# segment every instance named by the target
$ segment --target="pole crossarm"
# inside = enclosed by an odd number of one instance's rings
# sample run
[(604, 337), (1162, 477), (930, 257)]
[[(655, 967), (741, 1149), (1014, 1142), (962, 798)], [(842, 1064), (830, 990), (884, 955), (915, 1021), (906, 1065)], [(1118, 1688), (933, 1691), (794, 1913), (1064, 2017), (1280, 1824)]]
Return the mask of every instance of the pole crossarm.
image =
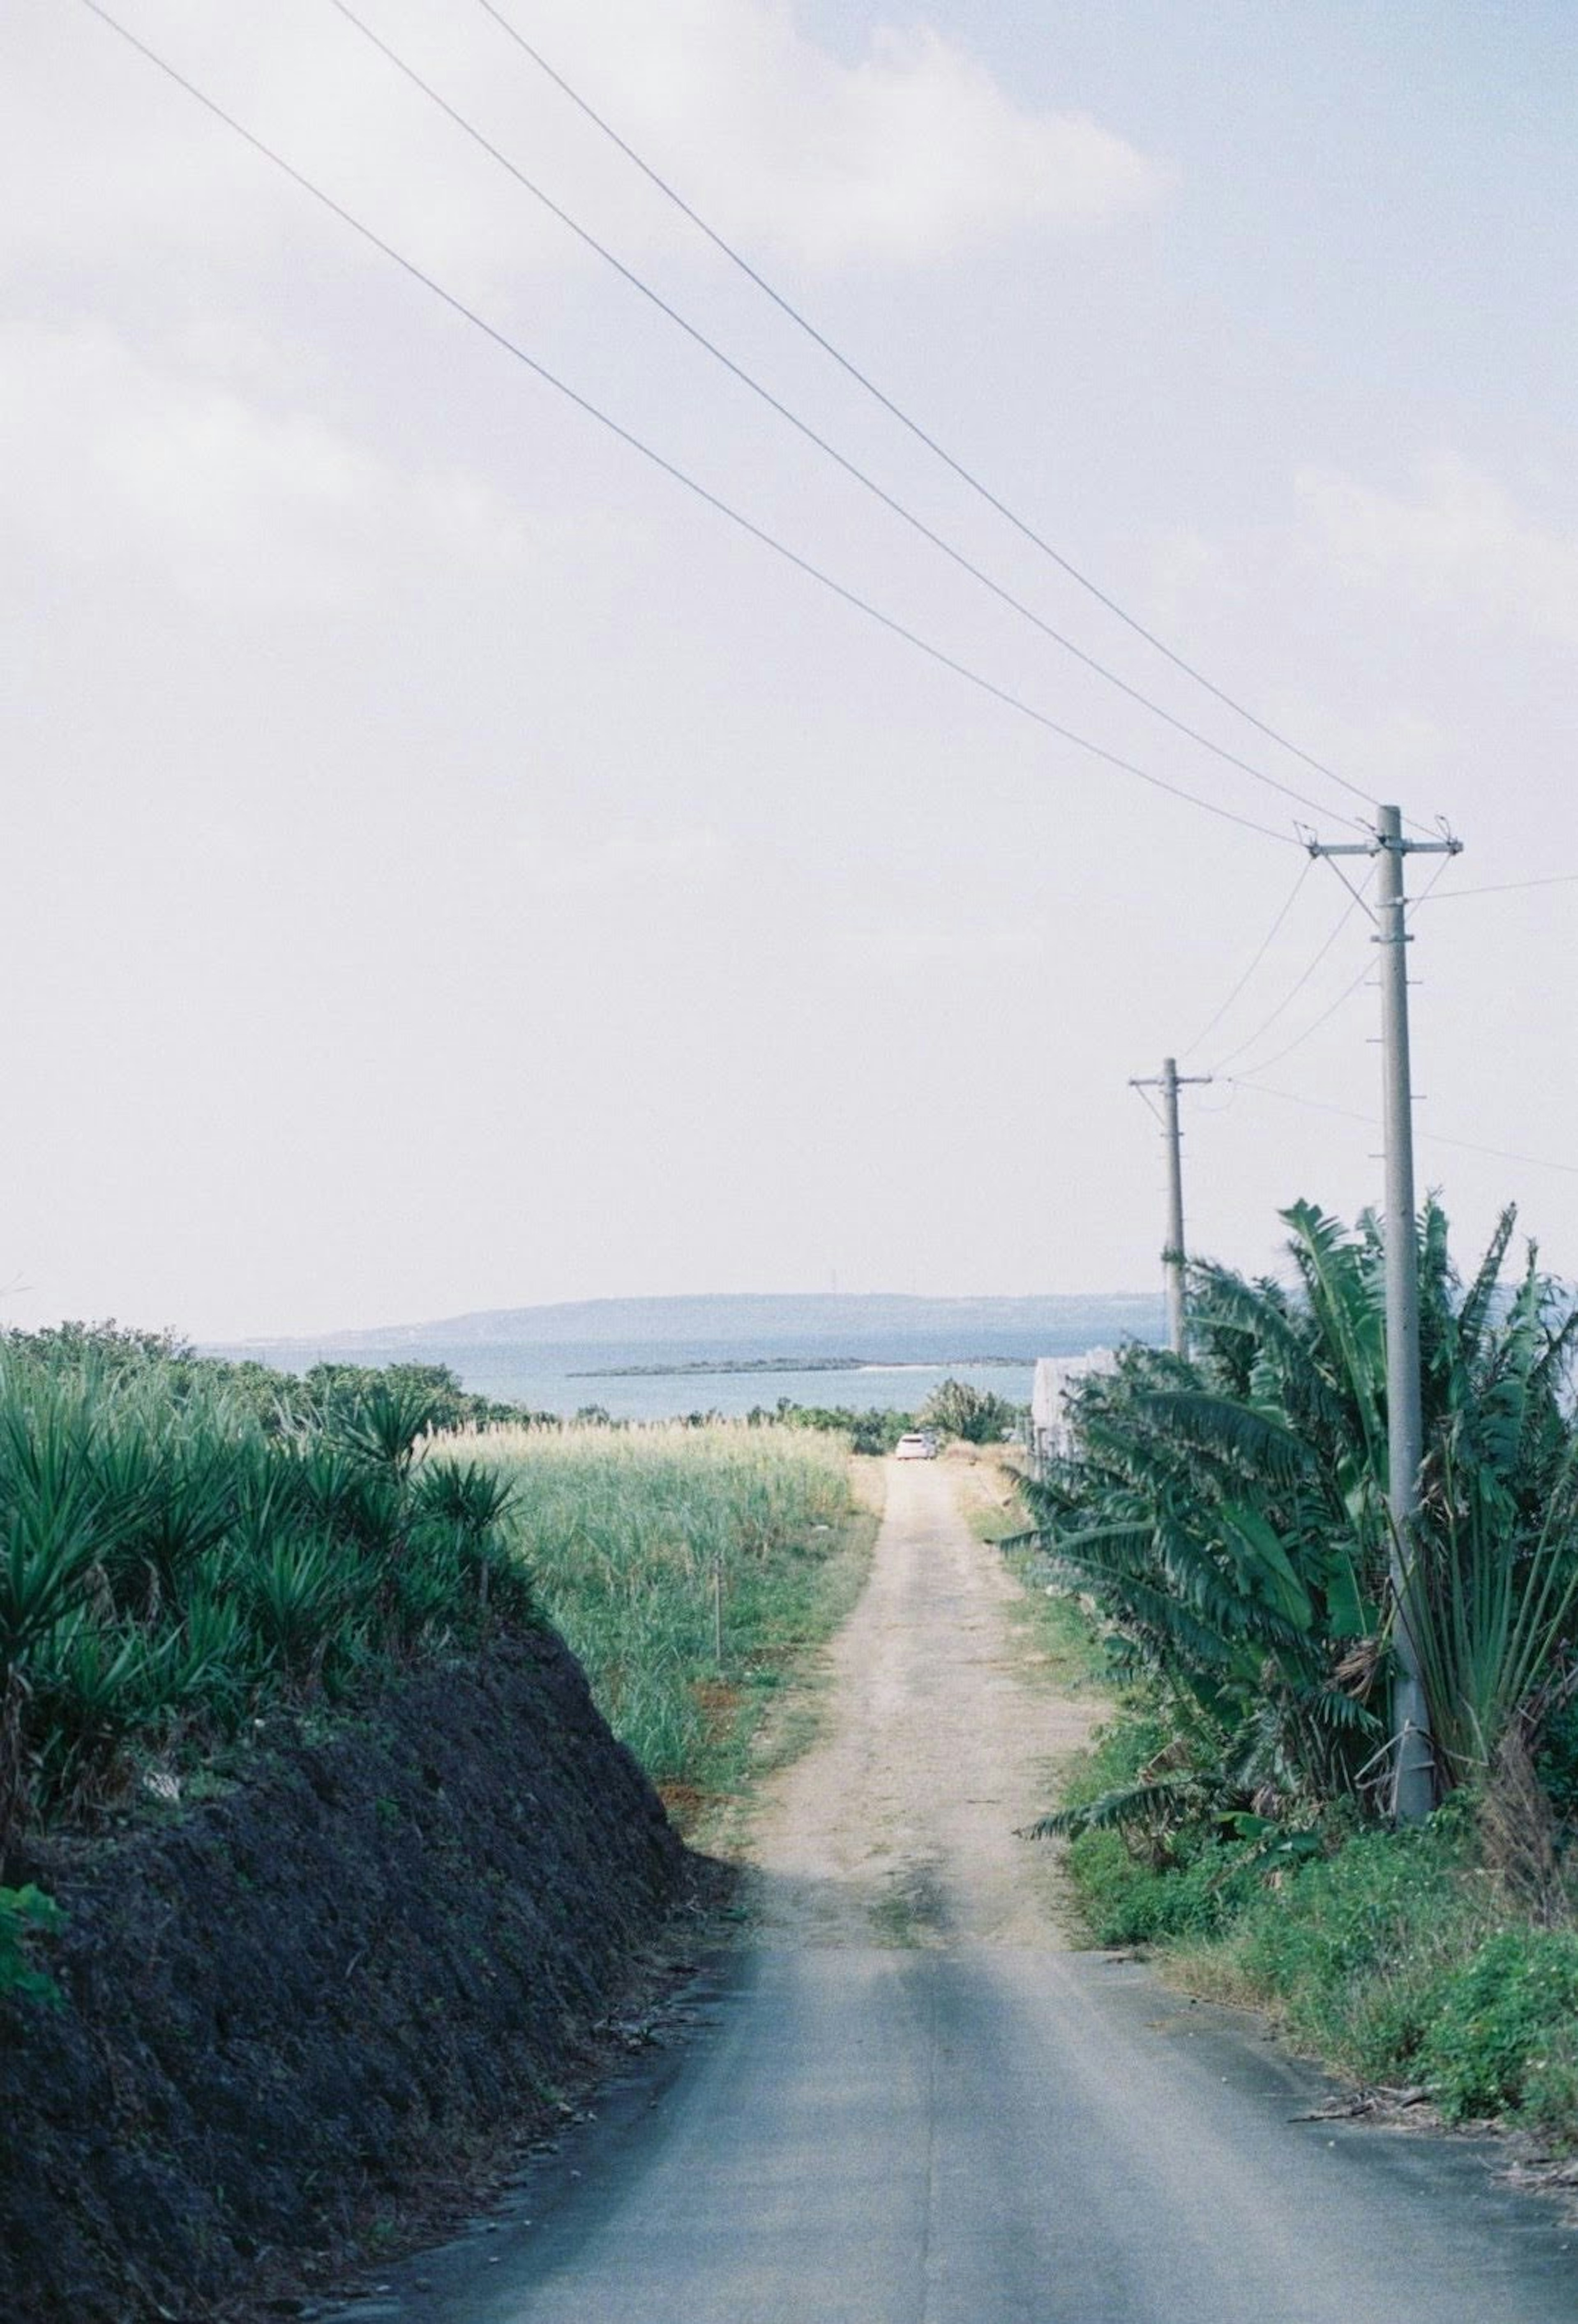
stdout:
[(1312, 838), (1305, 843), (1308, 854), (1315, 859), (1350, 856), (1371, 857), (1388, 853), (1404, 856), (1417, 853), (1456, 855), (1463, 852), (1464, 842), (1449, 833), (1440, 840), (1412, 839), (1401, 835), (1378, 834), (1372, 840), (1358, 843), (1324, 843)]

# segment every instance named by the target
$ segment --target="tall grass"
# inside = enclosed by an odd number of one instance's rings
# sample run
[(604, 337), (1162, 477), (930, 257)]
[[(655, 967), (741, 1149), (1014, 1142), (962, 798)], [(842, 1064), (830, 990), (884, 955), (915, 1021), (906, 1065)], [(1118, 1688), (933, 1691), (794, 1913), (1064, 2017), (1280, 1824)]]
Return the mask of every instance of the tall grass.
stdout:
[(860, 1563), (848, 1553), (851, 1499), (847, 1452), (840, 1440), (801, 1429), (721, 1422), (702, 1426), (568, 1427), (559, 1432), (504, 1428), (445, 1440), (458, 1458), (502, 1470), (512, 1490), (506, 1526), (541, 1606), (585, 1665), (604, 1713), (660, 1785), (711, 1792), (734, 1780), (755, 1714), (777, 1682), (786, 1655), (826, 1636), (852, 1600)]

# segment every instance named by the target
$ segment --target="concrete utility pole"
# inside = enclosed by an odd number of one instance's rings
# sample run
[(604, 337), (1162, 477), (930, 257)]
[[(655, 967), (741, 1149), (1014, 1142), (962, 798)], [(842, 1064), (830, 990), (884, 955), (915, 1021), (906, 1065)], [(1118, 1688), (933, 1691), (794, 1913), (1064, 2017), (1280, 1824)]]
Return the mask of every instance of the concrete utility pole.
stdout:
[(1174, 1353), (1182, 1356), (1187, 1353), (1187, 1327), (1185, 1268), (1186, 1265), (1178, 1093), (1180, 1086), (1208, 1084), (1212, 1076), (1179, 1076), (1174, 1057), (1164, 1058), (1160, 1077), (1131, 1078), (1129, 1085), (1139, 1090), (1159, 1088), (1163, 1098), (1163, 1135), (1167, 1155), (1168, 1178), (1167, 1240), (1163, 1252), (1168, 1323), (1168, 1342)]
[(1312, 856), (1378, 855), (1377, 943), (1380, 949), (1385, 1155), (1384, 1223), (1389, 1506), (1391, 1519), (1390, 1573), (1397, 1611), (1397, 1674), (1392, 1702), (1393, 1813), (1401, 1825), (1420, 1823), (1435, 1803), (1435, 1768), (1416, 1628), (1413, 1620), (1415, 1522), (1419, 1506), (1419, 1473), (1424, 1453), (1407, 988), (1405, 857), (1418, 853), (1457, 854), (1463, 847), (1458, 839), (1415, 840), (1404, 837), (1398, 807), (1379, 807), (1375, 839), (1368, 844), (1309, 844)]

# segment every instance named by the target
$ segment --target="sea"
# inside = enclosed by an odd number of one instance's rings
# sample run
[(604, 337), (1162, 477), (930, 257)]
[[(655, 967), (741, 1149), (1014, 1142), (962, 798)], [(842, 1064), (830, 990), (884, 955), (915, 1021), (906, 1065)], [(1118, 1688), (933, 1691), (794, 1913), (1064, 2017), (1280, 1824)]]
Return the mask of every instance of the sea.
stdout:
[[(835, 1368), (823, 1368), (806, 1348), (752, 1348), (749, 1359), (774, 1368), (741, 1370), (738, 1351), (721, 1358), (714, 1348), (670, 1342), (610, 1346), (606, 1342), (520, 1344), (430, 1341), (374, 1352), (304, 1342), (225, 1351), (259, 1355), (281, 1370), (303, 1371), (319, 1360), (438, 1362), (448, 1365), (469, 1390), (565, 1416), (595, 1406), (615, 1419), (652, 1421), (702, 1413), (743, 1416), (755, 1407), (773, 1408), (782, 1397), (798, 1405), (918, 1411), (933, 1389), (950, 1378), (997, 1394), (1017, 1406), (1028, 1406), (1037, 1354), (1084, 1352), (1083, 1349), (970, 1350), (953, 1359), (937, 1351), (898, 1354), (878, 1350), (870, 1360), (840, 1360)], [(810, 1359), (805, 1369), (787, 1369), (798, 1357)]]
[[(257, 1358), (285, 1370), (304, 1371), (318, 1361), (443, 1363), (471, 1390), (565, 1417), (595, 1406), (618, 1420), (651, 1421), (712, 1413), (735, 1417), (780, 1402), (916, 1412), (944, 1380), (954, 1379), (1028, 1406), (1038, 1358), (1078, 1355), (1127, 1335), (1156, 1336), (1160, 1302), (1121, 1296), (1110, 1301), (960, 1302), (788, 1300), (595, 1303), (567, 1310), (503, 1311), (383, 1332), (214, 1346), (212, 1353)], [(562, 1316), (583, 1330), (557, 1338), (549, 1319)]]
[[(783, 1398), (798, 1405), (917, 1411), (940, 1382), (953, 1378), (994, 1392), (1016, 1405), (1029, 1404), (1034, 1360), (980, 1362), (864, 1361), (835, 1369), (777, 1370), (679, 1370), (675, 1367), (709, 1360), (702, 1351), (688, 1359), (673, 1348), (623, 1351), (624, 1363), (615, 1373), (607, 1347), (534, 1347), (513, 1352), (494, 1347), (438, 1351), (422, 1360), (448, 1362), (470, 1389), (565, 1416), (595, 1405), (616, 1419), (655, 1420), (708, 1412), (734, 1417), (761, 1407), (771, 1410)], [(661, 1371), (637, 1370), (639, 1365), (661, 1363)]]

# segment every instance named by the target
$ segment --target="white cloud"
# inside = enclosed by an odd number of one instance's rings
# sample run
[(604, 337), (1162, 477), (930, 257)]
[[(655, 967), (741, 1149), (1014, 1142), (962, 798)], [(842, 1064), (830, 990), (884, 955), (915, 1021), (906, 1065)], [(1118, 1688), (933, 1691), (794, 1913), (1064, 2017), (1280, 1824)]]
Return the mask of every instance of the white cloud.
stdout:
[[(1083, 115), (1024, 110), (977, 60), (929, 28), (877, 30), (864, 55), (845, 63), (802, 33), (786, 0), (548, 0), (512, 19), (727, 234), (817, 266), (864, 261), (922, 264), (1020, 231), (1078, 227), (1146, 208), (1159, 194), (1164, 172), (1118, 134)], [(570, 239), (320, 0), (291, 0), (248, 17), (244, 40), (226, 12), (193, 12), (184, 0), (124, 0), (131, 27), (281, 152), (466, 293), (497, 290), (575, 262)], [(11, 265), (70, 263), (104, 251), (106, 212), (114, 212), (121, 245), (255, 265), (277, 260), (282, 238), (312, 228), (310, 206), (102, 26), (74, 15), (14, 57), (0, 109), (0, 189), (13, 225)], [(438, 12), (416, 0), (366, 0), (366, 21), (454, 105), (557, 197), (637, 259), (656, 244), (706, 256), (703, 244), (480, 12)]]
[(1502, 486), (1454, 456), (1444, 454), (1425, 464), (1417, 490), (1408, 495), (1386, 493), (1334, 472), (1306, 469), (1296, 479), (1306, 546), (1337, 567), (1344, 577), (1369, 589), (1384, 589), (1433, 612), (1491, 622), (1565, 641), (1578, 641), (1578, 539), (1551, 530), (1520, 509)]
[(919, 263), (1022, 228), (1084, 225), (1148, 206), (1164, 184), (1161, 170), (1120, 137), (1082, 115), (1025, 112), (977, 61), (928, 28), (877, 30), (863, 58), (844, 64), (801, 35), (784, 0), (687, 0), (663, 10), (640, 5), (601, 14), (559, 0), (541, 38), (640, 143), (647, 138), (719, 222), (821, 265), (869, 257)]
[(539, 563), (542, 549), (476, 478), (451, 470), (403, 474), (312, 413), (270, 410), (226, 387), (140, 353), (105, 328), (56, 331), (23, 324), (0, 337), (0, 425), (14, 442), (29, 445), (29, 460), (0, 466), (0, 525), (55, 564), (71, 568), (154, 570), (177, 597), (326, 611), (386, 590), (388, 575), (432, 558), (459, 564), (483, 578)]

